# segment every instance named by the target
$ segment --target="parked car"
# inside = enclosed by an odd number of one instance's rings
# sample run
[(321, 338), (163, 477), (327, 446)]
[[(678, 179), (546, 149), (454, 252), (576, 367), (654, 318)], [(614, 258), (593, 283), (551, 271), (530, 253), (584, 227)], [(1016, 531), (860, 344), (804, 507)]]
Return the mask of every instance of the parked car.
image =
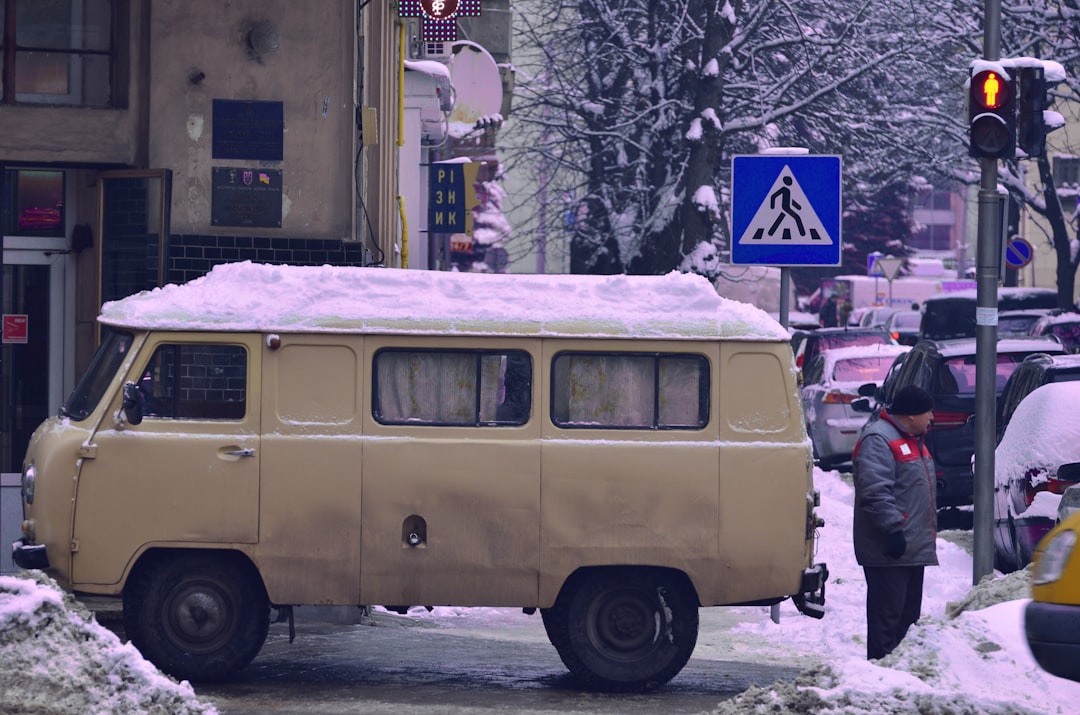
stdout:
[[(793, 335), (796, 330), (811, 331), (820, 327), (817, 316), (813, 314), (801, 311), (791, 310), (788, 314), (788, 331)], [(779, 322), (780, 316), (778, 312), (770, 312), (771, 317)]]
[(861, 328), (841, 327), (839, 328), (823, 328), (812, 331), (797, 331), (792, 340), (792, 345), (795, 352), (796, 366), (800, 368), (812, 360), (821, 352), (831, 349), (860, 345), (883, 344), (895, 344), (885, 328)]
[[(864, 395), (873, 390), (874, 406), (868, 401), (852, 405), (857, 410), (878, 410), (890, 404), (893, 396), (902, 387), (913, 384), (918, 385), (933, 395), (935, 405), (933, 425), (927, 435), (927, 444), (934, 458), (936, 469), (937, 505), (942, 508), (972, 504), (973, 498), (973, 474), (971, 466), (975, 440), (973, 417), (975, 410), (976, 344), (975, 338), (941, 341), (922, 340), (913, 347), (899, 367), (891, 372), (881, 387), (874, 389), (868, 386), (859, 390)], [(1006, 382), (1019, 363), (1030, 354), (1041, 352), (1062, 354), (1065, 348), (1049, 338), (1000, 339), (997, 344), (996, 394), (1000, 396)]]
[(1070, 482), (1070, 486), (1063, 491), (1058, 507), (1057, 520), (1060, 523), (1075, 513), (1080, 512), (1080, 461), (1058, 465), (1058, 479)]
[(1080, 419), (1076, 419), (1076, 405), (1080, 403), (1080, 382), (1045, 384), (1034, 390), (1020, 402), (995, 452), (994, 526), (995, 567), (1004, 572), (1021, 569), (1031, 561), (1036, 545), (1056, 523), (1062, 493), (1076, 481), (1077, 472), (1057, 469), (1060, 465), (1080, 461)]
[(1050, 335), (1056, 338), (1065, 346), (1068, 351), (1073, 353), (1080, 352), (1080, 313), (1074, 312), (1067, 312), (1055, 311), (1043, 316), (1032, 325), (1029, 335), (1042, 336)]
[(1028, 394), (1044, 384), (1080, 380), (1080, 355), (1035, 353), (1025, 358), (1008, 379), (998, 401), (997, 430), (996, 441), (1000, 442), (1001, 438), (1017, 407)]
[(866, 309), (860, 316), (858, 324), (859, 327), (879, 327), (884, 326), (888, 319), (893, 313), (897, 312), (895, 308), (880, 306), (874, 306)]
[[(923, 318), (921, 324), (920, 339), (943, 340), (976, 336), (976, 312), (977, 290), (963, 290), (936, 295), (926, 299), (922, 307)], [(1057, 293), (1049, 288), (998, 288), (998, 311), (1007, 311), (1038, 308), (1049, 310), (1057, 308)]]
[(1036, 322), (1050, 313), (1051, 309), (1029, 309), (1000, 311), (998, 317), (997, 334), (998, 338), (1027, 336)]
[(821, 469), (828, 470), (849, 461), (859, 432), (869, 416), (851, 409), (851, 402), (859, 397), (859, 387), (869, 382), (880, 384), (885, 378), (896, 357), (910, 350), (909, 346), (873, 344), (827, 350), (818, 354), (803, 370), (802, 400), (807, 427), (813, 446), (815, 459)]
[(862, 307), (856, 308), (851, 311), (848, 317), (847, 325), (850, 327), (858, 327), (864, 314), (865, 314), (872, 309), (869, 307), (864, 306)]
[(1036, 662), (1050, 674), (1080, 682), (1080, 547), (1080, 513), (1075, 513), (1053, 528), (1038, 545), (1033, 560), (1031, 595), (1032, 599), (1025, 607), (1025, 637)]
[(900, 344), (911, 346), (915, 345), (919, 339), (920, 324), (922, 317), (921, 312), (913, 310), (894, 311), (888, 318), (884, 326), (885, 330), (890, 333), (893, 340)]

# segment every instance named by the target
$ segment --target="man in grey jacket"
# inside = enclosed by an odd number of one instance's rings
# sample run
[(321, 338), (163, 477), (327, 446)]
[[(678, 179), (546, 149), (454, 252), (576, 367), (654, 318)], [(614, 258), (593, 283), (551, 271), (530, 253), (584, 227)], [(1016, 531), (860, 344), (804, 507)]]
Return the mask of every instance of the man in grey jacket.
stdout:
[(879, 659), (893, 651), (920, 616), (925, 565), (937, 565), (934, 463), (923, 441), (933, 416), (933, 400), (929, 393), (913, 384), (898, 390), (890, 406), (865, 425), (854, 448), (853, 463), (855, 494), (853, 537), (857, 562), (863, 566), (867, 585), (867, 659)]

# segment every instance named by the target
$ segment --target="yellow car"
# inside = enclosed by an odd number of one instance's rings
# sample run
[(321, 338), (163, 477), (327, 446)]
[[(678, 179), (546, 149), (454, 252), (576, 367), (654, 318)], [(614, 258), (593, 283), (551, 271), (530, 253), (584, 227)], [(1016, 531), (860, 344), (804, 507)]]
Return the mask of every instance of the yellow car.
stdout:
[(1065, 519), (1046, 535), (1035, 550), (1032, 583), (1032, 599), (1025, 609), (1025, 631), (1030, 650), (1041, 667), (1052, 674), (1080, 682), (1080, 550), (1077, 545), (1080, 528), (1080, 511)]

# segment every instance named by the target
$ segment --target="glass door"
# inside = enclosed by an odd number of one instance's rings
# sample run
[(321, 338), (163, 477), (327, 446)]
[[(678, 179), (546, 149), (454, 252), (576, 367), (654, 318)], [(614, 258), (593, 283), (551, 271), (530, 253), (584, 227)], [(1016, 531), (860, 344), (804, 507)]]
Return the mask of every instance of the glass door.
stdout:
[[(18, 537), (22, 517), (19, 484), (23, 460), (30, 435), (45, 418), (56, 413), (71, 380), (64, 378), (72, 372), (71, 332), (64, 329), (68, 317), (65, 274), (69, 253), (63, 249), (63, 239), (32, 239), (5, 237), (0, 292), (3, 326), (0, 348), (0, 402), (4, 407), (0, 412), (0, 543), (6, 544)], [(0, 551), (0, 573), (12, 570), (9, 549)], [(51, 250), (49, 244), (55, 241), (58, 245)]]

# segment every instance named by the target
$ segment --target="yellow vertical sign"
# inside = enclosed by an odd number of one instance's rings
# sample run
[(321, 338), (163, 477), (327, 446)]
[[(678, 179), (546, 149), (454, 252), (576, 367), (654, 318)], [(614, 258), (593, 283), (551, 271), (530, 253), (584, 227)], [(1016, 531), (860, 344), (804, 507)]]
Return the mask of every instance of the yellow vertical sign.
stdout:
[(475, 186), (481, 163), (433, 162), (429, 172), (429, 195), (428, 230), (432, 233), (463, 233), (471, 235), (473, 228), (472, 211), (477, 205)]

